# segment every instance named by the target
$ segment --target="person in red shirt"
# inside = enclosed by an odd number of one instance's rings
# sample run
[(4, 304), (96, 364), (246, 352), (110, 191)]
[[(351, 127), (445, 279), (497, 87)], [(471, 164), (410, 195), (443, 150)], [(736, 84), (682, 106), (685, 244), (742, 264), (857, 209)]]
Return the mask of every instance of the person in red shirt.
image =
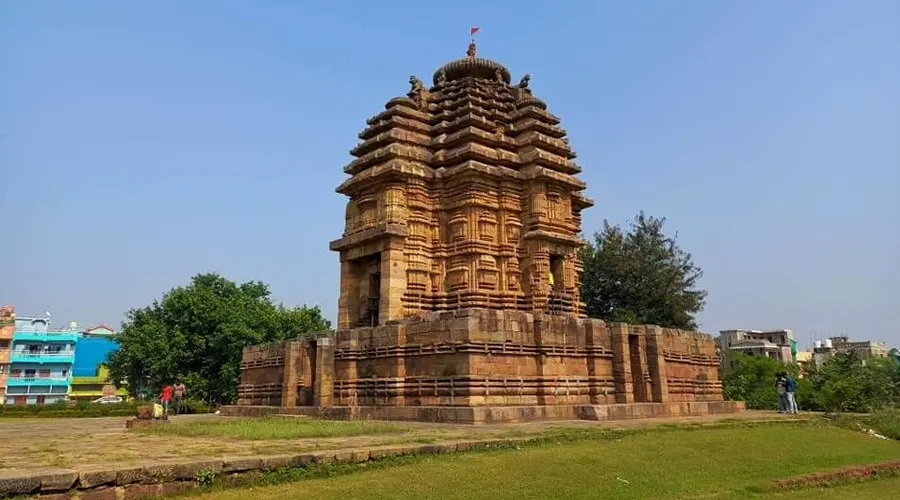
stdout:
[(164, 411), (164, 415), (168, 415), (168, 411), (170, 403), (172, 399), (174, 390), (172, 386), (167, 383), (163, 387), (159, 396), (163, 406)]

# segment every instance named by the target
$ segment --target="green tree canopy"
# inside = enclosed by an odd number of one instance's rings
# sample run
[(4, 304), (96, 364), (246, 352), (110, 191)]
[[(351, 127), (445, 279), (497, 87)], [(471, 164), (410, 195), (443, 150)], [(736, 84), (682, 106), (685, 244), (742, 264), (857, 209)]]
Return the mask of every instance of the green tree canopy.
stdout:
[(744, 401), (749, 409), (758, 409), (773, 410), (778, 408), (778, 397), (775, 386), (776, 373), (787, 372), (797, 380), (797, 402), (802, 410), (810, 410), (810, 397), (808, 384), (799, 380), (799, 368), (793, 364), (783, 364), (777, 359), (764, 356), (752, 356), (736, 352), (730, 355), (731, 367), (724, 369), (722, 379), (724, 396), (726, 400)]
[(797, 381), (796, 398), (801, 411), (852, 412), (869, 412), (900, 404), (900, 363), (890, 358), (870, 358), (863, 360), (855, 352), (839, 352), (820, 364), (810, 363), (806, 368), (803, 378), (799, 378), (799, 370), (796, 364), (783, 365), (779, 360), (762, 356), (750, 356), (739, 353), (731, 353), (731, 365), (723, 370), (723, 390), (725, 399), (745, 401), (750, 409), (776, 409), (778, 401), (773, 383), (776, 372), (785, 371), (792, 374)]
[(696, 329), (695, 315), (702, 310), (705, 304), (706, 291), (696, 289), (703, 272), (693, 262), (690, 254), (682, 250), (676, 243), (676, 237), (667, 236), (664, 232), (665, 219), (648, 216), (641, 212), (626, 229), (605, 221), (603, 230), (594, 235), (594, 240), (583, 247), (581, 256), (584, 264), (581, 292), (589, 316), (606, 320), (687, 329)]
[(811, 369), (808, 377), (816, 394), (817, 403), (826, 411), (843, 412), (867, 412), (893, 405), (900, 404), (900, 364), (890, 358), (875, 358), (861, 359), (854, 351), (836, 354), (817, 367)]
[(174, 288), (149, 306), (128, 311), (117, 340), (120, 348), (109, 355), (109, 367), (114, 380), (126, 380), (130, 392), (137, 395), (141, 390), (157, 391), (163, 384), (183, 380), (191, 396), (213, 402), (226, 403), (235, 401), (242, 350), (246, 346), (292, 338), (306, 332), (326, 330), (331, 327), (318, 307), (285, 308), (272, 302), (268, 286), (260, 282), (235, 283), (215, 273), (196, 275), (187, 286)]

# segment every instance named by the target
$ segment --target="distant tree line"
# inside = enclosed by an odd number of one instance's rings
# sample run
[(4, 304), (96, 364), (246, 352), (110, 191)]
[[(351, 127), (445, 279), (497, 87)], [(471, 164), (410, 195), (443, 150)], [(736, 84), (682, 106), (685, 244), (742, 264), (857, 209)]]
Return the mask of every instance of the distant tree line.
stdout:
[(869, 412), (900, 405), (900, 362), (891, 357), (862, 359), (854, 351), (844, 353), (838, 353), (827, 359), (820, 365), (810, 364), (800, 378), (799, 366), (792, 364), (784, 364), (775, 359), (762, 356), (750, 356), (738, 353), (733, 354), (734, 368), (725, 370), (722, 377), (725, 399), (745, 401), (748, 408), (774, 410), (779, 406), (774, 384), (776, 373), (787, 370), (797, 381), (796, 398), (801, 411), (852, 412)]

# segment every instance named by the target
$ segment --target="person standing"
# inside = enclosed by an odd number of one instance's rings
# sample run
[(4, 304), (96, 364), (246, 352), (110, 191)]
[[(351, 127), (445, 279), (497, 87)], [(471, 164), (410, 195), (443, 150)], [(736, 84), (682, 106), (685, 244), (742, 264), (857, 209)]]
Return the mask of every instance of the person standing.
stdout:
[(175, 414), (178, 415), (180, 414), (183, 406), (183, 399), (186, 392), (186, 387), (182, 381), (178, 381), (174, 387), (173, 395), (174, 399), (174, 404)]
[(785, 379), (786, 409), (787, 413), (796, 414), (798, 409), (795, 396), (796, 382), (788, 373), (784, 372), (783, 375)]
[(167, 383), (162, 389), (159, 398), (162, 403), (163, 407), (163, 415), (168, 416), (169, 407), (172, 399), (174, 390), (172, 386)]
[(776, 374), (776, 379), (775, 384), (776, 390), (779, 400), (779, 406), (778, 413), (785, 413), (787, 410), (786, 381), (785, 378), (781, 372)]

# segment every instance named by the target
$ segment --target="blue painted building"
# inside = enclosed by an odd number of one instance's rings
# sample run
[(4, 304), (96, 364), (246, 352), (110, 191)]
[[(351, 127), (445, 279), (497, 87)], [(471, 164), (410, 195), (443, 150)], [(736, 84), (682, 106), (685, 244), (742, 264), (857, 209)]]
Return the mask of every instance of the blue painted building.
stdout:
[(101, 364), (105, 363), (109, 353), (119, 348), (115, 340), (116, 332), (108, 326), (100, 325), (83, 331), (77, 341), (76, 354), (73, 367), (73, 376), (78, 377), (93, 377), (98, 376)]
[(73, 326), (69, 328), (52, 328), (49, 318), (17, 318), (9, 353), (9, 370), (5, 398), (5, 404), (46, 404), (68, 400), (68, 395), (75, 355), (76, 343), (80, 335), (79, 331)]
[(100, 325), (83, 331), (77, 342), (75, 361), (73, 367), (73, 376), (70, 387), (69, 394), (70, 400), (79, 401), (95, 401), (102, 397), (114, 396), (127, 397), (127, 391), (123, 388), (117, 389), (105, 365), (109, 353), (118, 349), (118, 344), (115, 340), (116, 333), (113, 328), (104, 325)]

